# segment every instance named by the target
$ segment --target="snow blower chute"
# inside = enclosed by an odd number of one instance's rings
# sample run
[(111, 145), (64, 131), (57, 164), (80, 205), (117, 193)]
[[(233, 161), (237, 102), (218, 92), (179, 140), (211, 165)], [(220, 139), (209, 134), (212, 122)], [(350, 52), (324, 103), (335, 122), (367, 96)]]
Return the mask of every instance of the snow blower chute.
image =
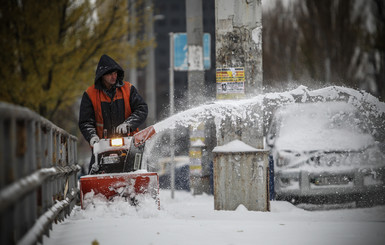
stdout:
[(150, 196), (157, 202), (159, 207), (159, 181), (157, 173), (153, 172), (148, 172), (146, 164), (142, 164), (142, 158), (145, 141), (152, 137), (155, 133), (155, 129), (151, 126), (131, 136), (115, 138), (104, 138), (94, 145), (94, 149), (95, 162), (92, 167), (90, 174), (80, 178), (80, 187), (81, 207), (84, 209), (93, 199), (95, 195), (101, 195), (109, 201), (118, 196), (122, 197), (133, 205), (138, 205), (138, 195), (145, 195)]

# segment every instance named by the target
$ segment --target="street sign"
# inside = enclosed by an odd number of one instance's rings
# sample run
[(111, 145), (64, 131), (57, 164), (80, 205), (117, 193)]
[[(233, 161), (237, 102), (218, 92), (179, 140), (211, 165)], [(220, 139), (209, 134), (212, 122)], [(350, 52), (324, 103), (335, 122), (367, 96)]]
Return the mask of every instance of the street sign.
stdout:
[[(188, 52), (187, 37), (186, 33), (175, 33), (173, 34), (174, 38), (174, 70), (179, 71), (188, 71)], [(204, 69), (210, 69), (211, 65), (210, 52), (210, 43), (211, 37), (209, 33), (204, 33), (203, 38), (203, 63)]]

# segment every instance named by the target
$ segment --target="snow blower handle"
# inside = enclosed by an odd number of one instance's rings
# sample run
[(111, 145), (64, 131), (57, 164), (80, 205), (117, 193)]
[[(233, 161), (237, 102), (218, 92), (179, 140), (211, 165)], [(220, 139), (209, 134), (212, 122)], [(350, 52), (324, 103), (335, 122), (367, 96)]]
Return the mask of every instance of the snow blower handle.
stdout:
[(131, 129), (129, 124), (126, 125), (127, 131), (127, 135), (130, 136), (130, 132), (131, 134), (130, 130), (131, 132), (130, 128)]
[(153, 126), (150, 126), (146, 128), (133, 135), (134, 139), (134, 144), (137, 148), (138, 147), (142, 145), (149, 139), (154, 135), (156, 134), (156, 132)]
[(129, 123), (125, 122), (122, 123), (116, 127), (113, 131), (117, 134), (122, 135), (129, 135), (131, 130), (131, 127)]

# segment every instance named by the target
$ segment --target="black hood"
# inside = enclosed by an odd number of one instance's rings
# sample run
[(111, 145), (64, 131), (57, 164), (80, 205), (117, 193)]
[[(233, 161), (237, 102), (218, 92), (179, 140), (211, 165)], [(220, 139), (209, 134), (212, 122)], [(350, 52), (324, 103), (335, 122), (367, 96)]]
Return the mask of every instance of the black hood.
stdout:
[(116, 86), (119, 87), (123, 86), (124, 71), (121, 67), (117, 62), (107, 55), (103, 54), (105, 55), (102, 55), (99, 61), (95, 74), (95, 84), (96, 88), (101, 89), (102, 87), (101, 80), (102, 76), (114, 70), (117, 70), (117, 79)]

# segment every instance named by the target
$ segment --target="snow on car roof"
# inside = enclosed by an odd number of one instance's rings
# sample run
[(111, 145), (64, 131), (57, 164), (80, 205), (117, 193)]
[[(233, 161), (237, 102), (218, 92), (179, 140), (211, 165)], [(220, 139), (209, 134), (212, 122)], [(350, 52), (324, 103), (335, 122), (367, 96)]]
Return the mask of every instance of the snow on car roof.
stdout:
[(286, 150), (304, 151), (323, 150), (359, 150), (375, 143), (372, 136), (365, 132), (365, 123), (360, 117), (358, 112), (353, 105), (345, 102), (320, 102), (318, 103), (307, 103), (293, 104), (282, 107), (277, 112), (277, 117), (279, 121), (279, 126), (278, 133), (275, 144), (277, 149)]

